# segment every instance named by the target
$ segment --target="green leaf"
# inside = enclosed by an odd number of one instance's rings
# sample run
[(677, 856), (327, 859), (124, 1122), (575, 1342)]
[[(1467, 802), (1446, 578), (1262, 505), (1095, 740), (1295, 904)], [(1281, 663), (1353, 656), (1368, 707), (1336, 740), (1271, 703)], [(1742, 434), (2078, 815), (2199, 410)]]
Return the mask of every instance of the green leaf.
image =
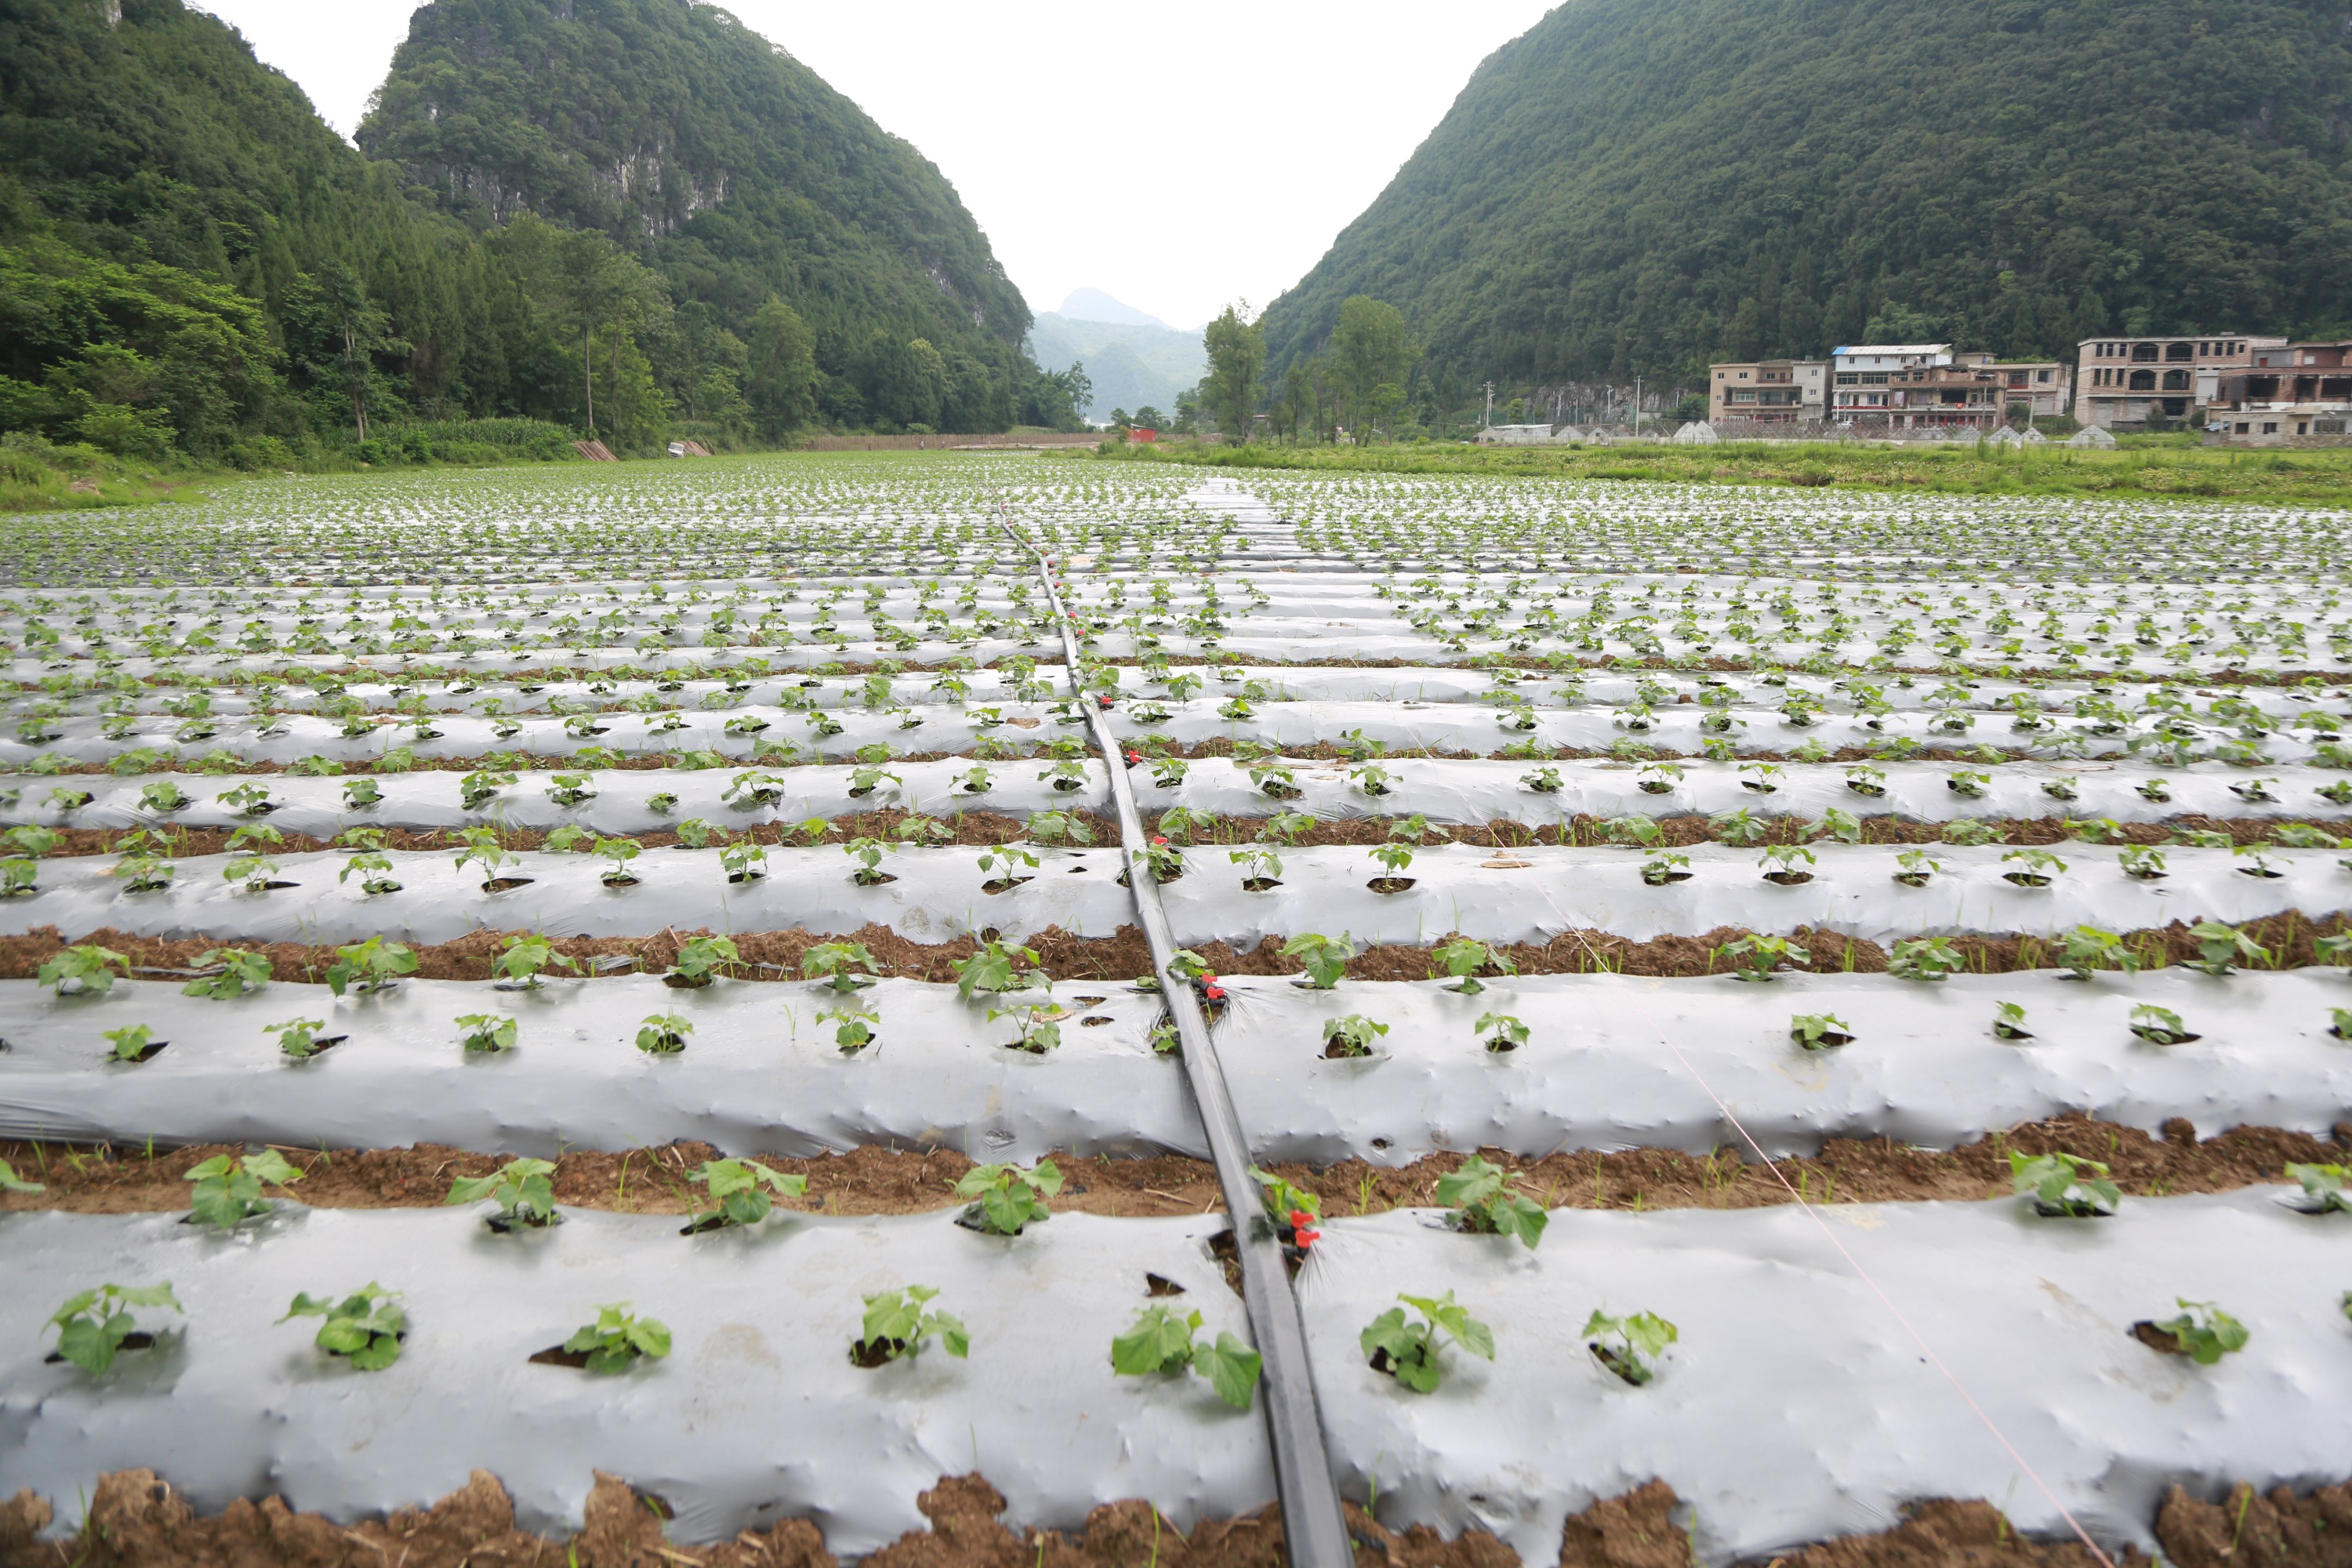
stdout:
[(1183, 1317), (1163, 1305), (1145, 1307), (1129, 1333), (1114, 1338), (1110, 1355), (1115, 1373), (1119, 1375), (1140, 1375), (1181, 1370), (1193, 1360), (1192, 1331), (1200, 1326), (1201, 1317), (1197, 1310)]
[(365, 1345), (352, 1351), (348, 1358), (355, 1369), (365, 1372), (380, 1371), (392, 1365), (399, 1359), (402, 1350), (401, 1342), (395, 1334), (387, 1332), (373, 1335)]
[(19, 1178), (11, 1164), (5, 1159), (0, 1159), (0, 1191), (33, 1194), (46, 1191), (45, 1184)]
[(1228, 1331), (1221, 1331), (1213, 1347), (1204, 1343), (1193, 1348), (1194, 1367), (1207, 1376), (1219, 1397), (1234, 1408), (1249, 1410), (1262, 1371), (1262, 1356)]

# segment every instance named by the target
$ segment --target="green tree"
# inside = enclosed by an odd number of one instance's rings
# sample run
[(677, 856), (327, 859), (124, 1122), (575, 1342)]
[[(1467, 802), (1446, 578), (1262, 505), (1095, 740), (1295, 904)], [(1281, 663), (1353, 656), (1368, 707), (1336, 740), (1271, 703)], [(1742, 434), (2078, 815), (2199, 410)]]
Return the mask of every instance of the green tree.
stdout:
[(1246, 301), (1229, 306), (1204, 329), (1204, 343), (1210, 369), (1201, 384), (1202, 401), (1218, 427), (1231, 441), (1245, 441), (1262, 391), (1266, 350), (1263, 328), (1246, 320)]
[(744, 395), (764, 437), (777, 440), (813, 423), (816, 413), (817, 375), (812, 335), (797, 310), (772, 294), (751, 319), (747, 343), (747, 363)]
[(1357, 445), (1368, 444), (1375, 426), (1387, 419), (1404, 402), (1404, 385), (1414, 357), (1402, 313), (1394, 307), (1364, 295), (1355, 295), (1343, 301), (1331, 341), (1331, 357), (1341, 396), (1343, 417)]

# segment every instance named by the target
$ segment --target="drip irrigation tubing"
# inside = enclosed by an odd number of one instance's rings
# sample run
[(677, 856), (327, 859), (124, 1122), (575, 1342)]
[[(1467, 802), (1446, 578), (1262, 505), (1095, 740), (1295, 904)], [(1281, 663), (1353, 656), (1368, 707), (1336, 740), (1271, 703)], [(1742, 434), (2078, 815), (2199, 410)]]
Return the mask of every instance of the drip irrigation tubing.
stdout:
[(1252, 1175), (1249, 1148), (1203, 1013), (1190, 985), (1168, 971), (1177, 944), (1150, 872), (1147, 837), (1107, 715), (1080, 687), (1081, 658), (1073, 626), (1055, 582), (1055, 561), (1020, 531), (999, 494), (995, 499), (1005, 531), (1035, 557), (1063, 645), (1072, 698), (1084, 707), (1093, 741), (1108, 769), (1120, 825), (1128, 880), (1165, 1003), (1178, 1033), (1182, 1060), (1234, 1230), (1250, 1330), (1264, 1363), (1264, 1401), (1283, 1524), (1286, 1561), (1298, 1568), (1354, 1568), (1355, 1555), (1329, 1458), (1302, 1321), (1281, 1248)]

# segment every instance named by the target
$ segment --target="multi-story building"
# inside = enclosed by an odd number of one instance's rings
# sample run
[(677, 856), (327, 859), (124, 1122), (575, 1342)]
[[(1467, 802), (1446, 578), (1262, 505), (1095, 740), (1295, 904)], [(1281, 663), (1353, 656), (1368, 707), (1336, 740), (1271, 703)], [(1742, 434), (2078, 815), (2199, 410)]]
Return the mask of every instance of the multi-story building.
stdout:
[(2081, 341), (2078, 346), (2074, 414), (2078, 423), (2109, 427), (2144, 427), (2155, 415), (2178, 424), (2217, 397), (2223, 373), (2251, 367), (2255, 351), (2285, 347), (2285, 338), (2229, 334), (2202, 334), (2174, 337), (2108, 337)]
[(2023, 405), (2032, 417), (2063, 417), (2072, 411), (2072, 376), (2068, 367), (2058, 362), (2013, 362), (1998, 360), (1990, 353), (1973, 353), (1960, 356), (1960, 363), (1991, 374), (2001, 390), (2004, 409)]
[(2208, 433), (2230, 444), (2279, 445), (2297, 437), (2344, 437), (2352, 413), (2352, 340), (2254, 346), (2247, 366), (2221, 371), (2214, 394), (2205, 403)]
[(1720, 426), (1725, 420), (1778, 423), (1824, 419), (1828, 364), (1822, 361), (1775, 360), (1710, 365), (1709, 422)]
[(1879, 425), (1892, 430), (1967, 427), (1989, 429), (2001, 421), (2005, 404), (1993, 373), (1958, 360), (1948, 343), (1933, 344), (1841, 346), (1832, 352), (1832, 418), (1843, 424)]

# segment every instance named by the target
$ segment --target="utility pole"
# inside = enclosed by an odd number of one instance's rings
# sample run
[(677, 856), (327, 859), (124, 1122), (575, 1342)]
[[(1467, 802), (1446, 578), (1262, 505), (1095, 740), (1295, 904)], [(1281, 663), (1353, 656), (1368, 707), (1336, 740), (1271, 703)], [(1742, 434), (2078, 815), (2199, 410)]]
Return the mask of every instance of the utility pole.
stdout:
[(1490, 379), (1484, 384), (1485, 398), (1485, 410), (1483, 423), (1485, 427), (1491, 427), (1492, 401), (1493, 397), (1493, 384)]
[(1633, 414), (1633, 434), (1637, 439), (1641, 432), (1639, 427), (1642, 412), (1641, 385), (1641, 379), (1637, 374)]

